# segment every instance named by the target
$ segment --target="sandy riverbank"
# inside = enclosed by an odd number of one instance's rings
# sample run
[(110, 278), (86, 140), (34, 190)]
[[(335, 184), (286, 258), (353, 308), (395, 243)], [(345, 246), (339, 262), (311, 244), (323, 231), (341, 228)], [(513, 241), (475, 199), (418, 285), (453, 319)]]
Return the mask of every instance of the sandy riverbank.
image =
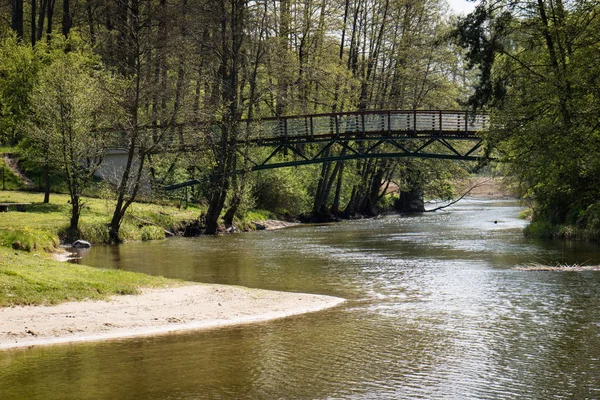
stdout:
[(318, 311), (341, 304), (344, 300), (340, 298), (318, 295), (270, 291), (223, 285), (191, 285), (173, 288), (144, 290), (142, 294), (131, 296), (116, 296), (107, 301), (72, 302), (53, 306), (32, 306), (0, 308), (0, 350), (13, 348), (74, 342), (119, 339), (184, 331), (205, 329), (270, 320), (303, 313)]

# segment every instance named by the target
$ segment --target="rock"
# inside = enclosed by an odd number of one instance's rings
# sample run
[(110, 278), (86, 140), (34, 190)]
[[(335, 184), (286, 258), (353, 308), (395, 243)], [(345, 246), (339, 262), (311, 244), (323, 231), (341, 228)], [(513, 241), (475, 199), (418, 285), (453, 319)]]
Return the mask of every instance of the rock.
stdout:
[(76, 240), (72, 245), (72, 247), (77, 248), (91, 248), (92, 246), (90, 242), (83, 240)]

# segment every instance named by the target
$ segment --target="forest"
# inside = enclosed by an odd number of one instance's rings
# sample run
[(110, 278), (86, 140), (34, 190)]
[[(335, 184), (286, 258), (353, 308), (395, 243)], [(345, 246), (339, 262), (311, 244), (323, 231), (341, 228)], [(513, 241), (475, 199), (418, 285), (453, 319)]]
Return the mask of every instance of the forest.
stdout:
[[(83, 207), (80, 197), (101, 187), (115, 199), (110, 223), (111, 241), (119, 242), (119, 226), (134, 200), (168, 197), (163, 186), (194, 179), (193, 200), (206, 207), (201, 217), (206, 233), (216, 233), (221, 223), (231, 224), (235, 215), (256, 208), (293, 218), (303, 214), (322, 219), (374, 214), (398, 201), (381, 190), (392, 181), (402, 194), (447, 199), (456, 195), (451, 182), (478, 170), (498, 170), (507, 176), (534, 211), (530, 234), (595, 237), (600, 230), (600, 46), (599, 3), (589, 0), (482, 1), (467, 17), (452, 17), (444, 0), (210, 0), (4, 0), (0, 5), (0, 145), (18, 149), (20, 157), (38, 166), (49, 190), (52, 176), (59, 176), (71, 204), (70, 228), (76, 232)], [(493, 164), (411, 158), (349, 160), (314, 165), (250, 172), (244, 154), (263, 150), (244, 147), (242, 138), (252, 135), (252, 122), (269, 117), (349, 111), (388, 110), (464, 110), (490, 113), (493, 122), (485, 136), (485, 154), (501, 162)], [(128, 159), (121, 175), (99, 183), (94, 177), (107, 147), (125, 149)]]

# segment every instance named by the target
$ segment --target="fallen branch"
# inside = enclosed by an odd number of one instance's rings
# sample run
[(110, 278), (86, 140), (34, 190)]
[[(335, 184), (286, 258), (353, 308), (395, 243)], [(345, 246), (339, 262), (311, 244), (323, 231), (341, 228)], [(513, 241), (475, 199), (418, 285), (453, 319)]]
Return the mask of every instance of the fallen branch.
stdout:
[(555, 266), (551, 266), (540, 264), (535, 263), (533, 264), (518, 266), (514, 268), (514, 270), (525, 271), (569, 271), (573, 272), (594, 271), (600, 271), (600, 266), (584, 266), (577, 264), (571, 264), (573, 265), (565, 264), (558, 264)]
[(455, 204), (461, 200), (465, 197), (475, 189), (491, 181), (492, 181), (491, 177), (490, 179), (485, 180), (478, 183), (474, 185), (467, 191), (461, 195), (461, 196), (447, 204), (430, 210), (425, 210), (425, 212), (434, 212), (451, 206)]

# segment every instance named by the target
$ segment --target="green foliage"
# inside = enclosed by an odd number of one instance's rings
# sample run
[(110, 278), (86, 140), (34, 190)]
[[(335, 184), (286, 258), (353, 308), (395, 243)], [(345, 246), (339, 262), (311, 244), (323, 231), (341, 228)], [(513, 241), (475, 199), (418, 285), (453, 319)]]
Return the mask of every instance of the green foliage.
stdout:
[(13, 33), (0, 38), (0, 144), (16, 144), (23, 134), (22, 128), (29, 117), (30, 108), (29, 95), (34, 86), (39, 65), (32, 48), (19, 42)]
[(310, 197), (306, 187), (306, 181), (302, 179), (307, 177), (302, 175), (302, 168), (283, 168), (278, 169), (262, 171), (258, 174), (254, 193), (257, 207), (263, 209), (271, 211), (281, 216), (295, 217), (310, 207)]
[(241, 219), (258, 222), (276, 218), (276, 215), (272, 212), (265, 210), (255, 209), (251, 209), (253, 210), (248, 210), (242, 215)]
[(530, 208), (526, 208), (519, 213), (518, 216), (519, 219), (527, 220), (531, 220), (533, 212), (534, 211)]
[(498, 149), (503, 158), (506, 173), (517, 180), (520, 194), (534, 202), (533, 224), (528, 228), (528, 234), (543, 235), (580, 236), (586, 210), (596, 202), (600, 187), (600, 126), (596, 118), (600, 113), (600, 65), (597, 60), (600, 43), (596, 34), (600, 29), (600, 20), (589, 16), (598, 14), (600, 6), (597, 2), (587, 1), (567, 3), (555, 0), (545, 0), (533, 3), (521, 1), (501, 4), (497, 7), (489, 7), (489, 2), (483, 1), (475, 13), (462, 21), (459, 29), (471, 63), (481, 69), (480, 82), (471, 103), (493, 106), (493, 128), (488, 136), (488, 143)]
[(399, 201), (399, 195), (390, 193), (385, 195), (381, 197), (377, 205), (377, 209), (384, 211), (389, 211), (394, 209), (395, 207), (396, 202)]
[(50, 305), (64, 302), (91, 299), (105, 299), (109, 296), (114, 295), (134, 294), (138, 293), (140, 288), (149, 287), (179, 286), (181, 282), (142, 274), (115, 270), (107, 270), (77, 265), (51, 260), (42, 255), (32, 254), (0, 247), (0, 307), (7, 307), (19, 305)]
[(527, 226), (525, 227), (524, 232), (526, 236), (530, 237), (545, 238), (549, 238), (558, 237), (561, 227), (553, 224), (547, 220), (541, 220), (537, 220), (532, 222)]

